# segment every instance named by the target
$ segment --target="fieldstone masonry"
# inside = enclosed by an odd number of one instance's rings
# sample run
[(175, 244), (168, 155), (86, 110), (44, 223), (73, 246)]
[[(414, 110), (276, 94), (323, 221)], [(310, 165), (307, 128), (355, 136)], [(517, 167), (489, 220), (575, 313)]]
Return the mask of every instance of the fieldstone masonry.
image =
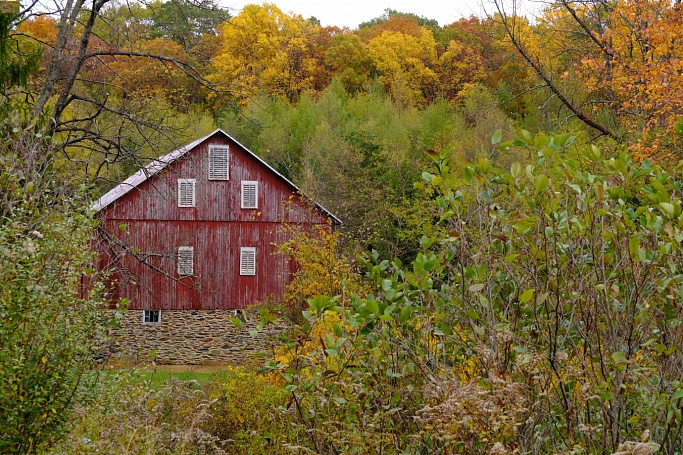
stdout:
[[(220, 362), (239, 363), (267, 350), (266, 337), (254, 338), (249, 333), (255, 329), (255, 322), (246, 321), (243, 328), (236, 327), (229, 319), (236, 316), (233, 310), (161, 310), (161, 323), (143, 323), (143, 310), (129, 310), (124, 312), (119, 326), (115, 332), (111, 349), (114, 354), (129, 358), (149, 359), (151, 350), (155, 350), (154, 361), (160, 364), (200, 364)], [(270, 333), (276, 334), (283, 330), (283, 326)]]

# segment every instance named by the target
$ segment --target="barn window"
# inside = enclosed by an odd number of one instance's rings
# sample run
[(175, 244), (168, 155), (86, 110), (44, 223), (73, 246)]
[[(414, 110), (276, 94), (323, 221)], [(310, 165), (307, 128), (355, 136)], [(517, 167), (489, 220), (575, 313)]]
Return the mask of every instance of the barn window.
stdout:
[(242, 181), (241, 184), (241, 209), (258, 209), (258, 182), (254, 181)]
[(256, 268), (255, 265), (256, 247), (241, 247), (240, 264), (240, 275), (255, 275)]
[(228, 146), (222, 145), (209, 145), (209, 180), (229, 180), (229, 150)]
[(178, 250), (178, 258), (177, 262), (178, 274), (180, 276), (188, 276), (193, 275), (193, 270), (194, 250), (192, 246), (181, 246)]
[(178, 207), (195, 207), (195, 189), (196, 179), (178, 179)]
[(161, 311), (159, 310), (144, 310), (143, 313), (143, 323), (146, 324), (160, 324), (161, 320)]

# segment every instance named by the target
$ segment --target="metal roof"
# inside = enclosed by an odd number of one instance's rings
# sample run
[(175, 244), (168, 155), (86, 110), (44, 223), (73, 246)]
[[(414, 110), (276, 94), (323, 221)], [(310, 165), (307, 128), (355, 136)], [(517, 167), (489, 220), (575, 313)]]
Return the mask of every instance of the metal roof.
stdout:
[(102, 210), (180, 158), (200, 144), (217, 133), (221, 133), (241, 147), (245, 151), (260, 162), (292, 187), (300, 194), (309, 199), (321, 210), (337, 224), (342, 224), (341, 220), (321, 205), (314, 201), (303, 193), (298, 186), (285, 177), (262, 159), (239, 142), (219, 128), (208, 135), (198, 139), (180, 148), (153, 160), (152, 162), (135, 173), (111, 190), (99, 198), (93, 205), (93, 209), (97, 211)]

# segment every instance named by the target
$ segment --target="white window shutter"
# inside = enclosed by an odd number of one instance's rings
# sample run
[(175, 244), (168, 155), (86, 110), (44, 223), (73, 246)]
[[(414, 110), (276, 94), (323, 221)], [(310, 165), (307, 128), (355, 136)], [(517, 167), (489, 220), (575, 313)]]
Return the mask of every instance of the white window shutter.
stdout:
[(241, 203), (241, 209), (258, 209), (258, 181), (241, 181), (241, 190), (242, 194)]
[(178, 250), (177, 266), (178, 276), (189, 276), (193, 275), (194, 250), (192, 246), (181, 246)]
[(196, 202), (195, 193), (196, 179), (178, 179), (178, 207), (194, 207)]
[(255, 275), (256, 269), (255, 261), (256, 259), (256, 247), (241, 247), (240, 264), (240, 275)]
[(220, 145), (209, 145), (209, 180), (229, 180), (229, 150), (228, 146)]

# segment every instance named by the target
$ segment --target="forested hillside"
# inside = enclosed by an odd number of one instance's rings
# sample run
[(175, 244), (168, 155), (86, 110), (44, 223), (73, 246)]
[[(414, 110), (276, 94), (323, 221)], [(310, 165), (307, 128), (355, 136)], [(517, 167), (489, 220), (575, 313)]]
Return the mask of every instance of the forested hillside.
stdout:
[[(268, 3), (228, 12), (212, 0), (174, 0), (143, 3), (93, 0), (27, 4), (0, 13), (0, 406), (0, 452), (107, 453), (443, 453), (680, 454), (683, 449), (683, 299), (681, 171), (683, 124), (683, 7), (679, 2), (631, 0), (552, 1), (536, 19), (516, 15), (514, 7), (498, 0), (486, 3), (487, 17), (463, 18), (448, 25), (393, 9), (354, 28), (322, 27), (317, 20), (287, 13)], [(93, 349), (87, 341), (103, 337), (96, 316), (103, 299), (96, 276), (89, 299), (71, 291), (90, 271), (88, 202), (154, 159), (219, 127), (235, 137), (345, 222), (339, 231), (317, 238), (301, 232), (280, 248), (301, 266), (284, 302), (264, 303), (251, 315), (265, 331), (278, 315), (288, 315), (295, 327), (257, 366), (232, 371), (229, 380), (199, 388), (127, 393), (120, 377), (103, 394), (92, 375)]]
[[(508, 164), (519, 158), (514, 151), (496, 152), (488, 140), (499, 129), (507, 139), (516, 126), (535, 132), (584, 132), (583, 140), (614, 147), (624, 144), (640, 158), (669, 159), (676, 156), (675, 124), (680, 105), (677, 82), (679, 13), (665, 2), (611, 4), (592, 2), (580, 7), (563, 1), (551, 5), (533, 22), (513, 15), (501, 4), (488, 4), (489, 18), (467, 18), (440, 27), (434, 20), (391, 10), (378, 18), (371, 18), (354, 30), (320, 26), (316, 20), (285, 13), (274, 4), (250, 5), (233, 16), (207, 0), (202, 3), (176, 2), (142, 4), (101, 1), (97, 10), (72, 10), (70, 20), (60, 28), (58, 15), (32, 9), (11, 24), (11, 39), (18, 54), (43, 60), (22, 90), (31, 96), (4, 91), (7, 102), (27, 103), (33, 114), (44, 113), (64, 154), (56, 161), (73, 182), (94, 182), (104, 191), (150, 160), (213, 129), (217, 124), (256, 152), (342, 218), (364, 248), (371, 245), (394, 255), (401, 232), (381, 232), (380, 226), (392, 225), (414, 212), (411, 183), (425, 165), (423, 150), (455, 146), (456, 169), (477, 156), (489, 157), (497, 164)], [(348, 163), (341, 169), (334, 169), (337, 162)]]

